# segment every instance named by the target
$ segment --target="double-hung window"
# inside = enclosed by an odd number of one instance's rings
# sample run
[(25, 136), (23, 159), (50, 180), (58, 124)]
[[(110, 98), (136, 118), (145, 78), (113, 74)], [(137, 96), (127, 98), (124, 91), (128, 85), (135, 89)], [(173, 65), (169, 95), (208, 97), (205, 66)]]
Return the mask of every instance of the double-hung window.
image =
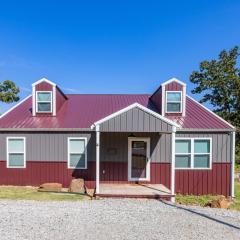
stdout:
[(194, 139), (194, 155), (193, 164), (194, 168), (210, 168), (211, 155), (211, 140), (209, 139)]
[(166, 91), (166, 112), (169, 113), (181, 113), (182, 111), (182, 92), (180, 91)]
[(176, 140), (175, 147), (175, 154), (176, 152), (175, 161), (175, 167), (178, 168), (191, 168), (191, 139), (188, 139), (184, 140)]
[(210, 138), (178, 138), (176, 139), (175, 148), (175, 167), (179, 169), (209, 169), (211, 168), (212, 156), (212, 139)]
[(48, 113), (52, 112), (52, 92), (50, 91), (37, 91), (36, 94), (36, 107), (37, 112), (44, 113)]
[(10, 168), (25, 168), (26, 166), (26, 153), (25, 142), (25, 138), (23, 137), (8, 137), (7, 140), (7, 167)]
[(77, 138), (68, 138), (68, 168), (77, 169), (87, 169), (87, 138), (78, 137), (80, 138), (75, 137)]

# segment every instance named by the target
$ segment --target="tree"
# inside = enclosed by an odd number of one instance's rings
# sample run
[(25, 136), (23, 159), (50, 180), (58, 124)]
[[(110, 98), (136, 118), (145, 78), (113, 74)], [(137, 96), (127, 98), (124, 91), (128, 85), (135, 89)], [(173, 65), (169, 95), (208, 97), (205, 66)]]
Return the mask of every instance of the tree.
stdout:
[(199, 71), (193, 71), (190, 77), (190, 81), (197, 85), (192, 91), (193, 94), (204, 94), (200, 102), (202, 103), (206, 102), (210, 103), (213, 107), (213, 111), (235, 126), (237, 131), (236, 136), (236, 144), (237, 160), (240, 161), (240, 68), (238, 67), (240, 52), (239, 54), (239, 49), (237, 46), (228, 51), (224, 50), (220, 53), (217, 60), (205, 61), (201, 62)]
[(20, 90), (19, 89), (15, 84), (15, 83), (9, 80), (6, 80), (1, 83), (0, 84), (0, 102), (9, 103), (16, 102), (20, 99), (19, 98), (18, 94)]

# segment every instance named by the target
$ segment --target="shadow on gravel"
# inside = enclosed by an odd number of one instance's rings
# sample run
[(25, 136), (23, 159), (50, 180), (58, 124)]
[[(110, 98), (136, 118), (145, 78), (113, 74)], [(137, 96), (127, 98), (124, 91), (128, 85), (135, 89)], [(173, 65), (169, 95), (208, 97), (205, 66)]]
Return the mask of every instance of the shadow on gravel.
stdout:
[(160, 200), (158, 200), (164, 204), (169, 206), (175, 208), (187, 211), (188, 212), (198, 215), (202, 217), (204, 217), (208, 219), (216, 222), (230, 227), (235, 229), (240, 230), (240, 227), (236, 226), (231, 224), (218, 219), (212, 217), (207, 215), (208, 214), (200, 213), (199, 212), (192, 210), (194, 209), (189, 209), (181, 206), (172, 204), (165, 201)]

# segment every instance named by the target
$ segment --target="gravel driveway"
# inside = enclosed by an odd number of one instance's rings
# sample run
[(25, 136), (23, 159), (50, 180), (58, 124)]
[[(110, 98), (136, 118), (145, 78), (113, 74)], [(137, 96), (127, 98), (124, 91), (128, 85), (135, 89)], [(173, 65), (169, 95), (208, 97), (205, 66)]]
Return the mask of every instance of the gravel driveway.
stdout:
[(72, 239), (76, 240), (81, 239), (152, 239), (221, 239), (240, 239), (240, 212), (221, 210), (223, 209), (206, 209), (194, 207), (175, 206), (155, 200), (104, 199), (106, 200), (100, 200), (73, 202), (45, 202), (23, 201), (0, 201), (0, 240), (11, 239), (25, 240), (30, 239), (38, 240), (37, 239), (65, 240)]

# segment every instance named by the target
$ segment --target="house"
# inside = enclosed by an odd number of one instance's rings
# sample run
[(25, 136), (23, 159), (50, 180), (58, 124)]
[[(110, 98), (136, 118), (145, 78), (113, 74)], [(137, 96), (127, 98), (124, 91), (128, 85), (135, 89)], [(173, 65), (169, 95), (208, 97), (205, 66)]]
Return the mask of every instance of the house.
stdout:
[(97, 195), (109, 195), (105, 191), (107, 185), (116, 186), (123, 184), (134, 183), (151, 184), (151, 186), (162, 186), (170, 192), (165, 196), (173, 198), (176, 193), (200, 195), (205, 194), (219, 194), (227, 196), (234, 196), (234, 162), (235, 140), (235, 128), (230, 124), (186, 94), (186, 84), (174, 78), (162, 83), (158, 89), (152, 94), (66, 94), (54, 83), (44, 78), (32, 84), (32, 95), (20, 102), (14, 107), (2, 115), (0, 119), (0, 185), (37, 185), (47, 182), (59, 182), (68, 187), (72, 178), (84, 178), (88, 188), (95, 188)]

